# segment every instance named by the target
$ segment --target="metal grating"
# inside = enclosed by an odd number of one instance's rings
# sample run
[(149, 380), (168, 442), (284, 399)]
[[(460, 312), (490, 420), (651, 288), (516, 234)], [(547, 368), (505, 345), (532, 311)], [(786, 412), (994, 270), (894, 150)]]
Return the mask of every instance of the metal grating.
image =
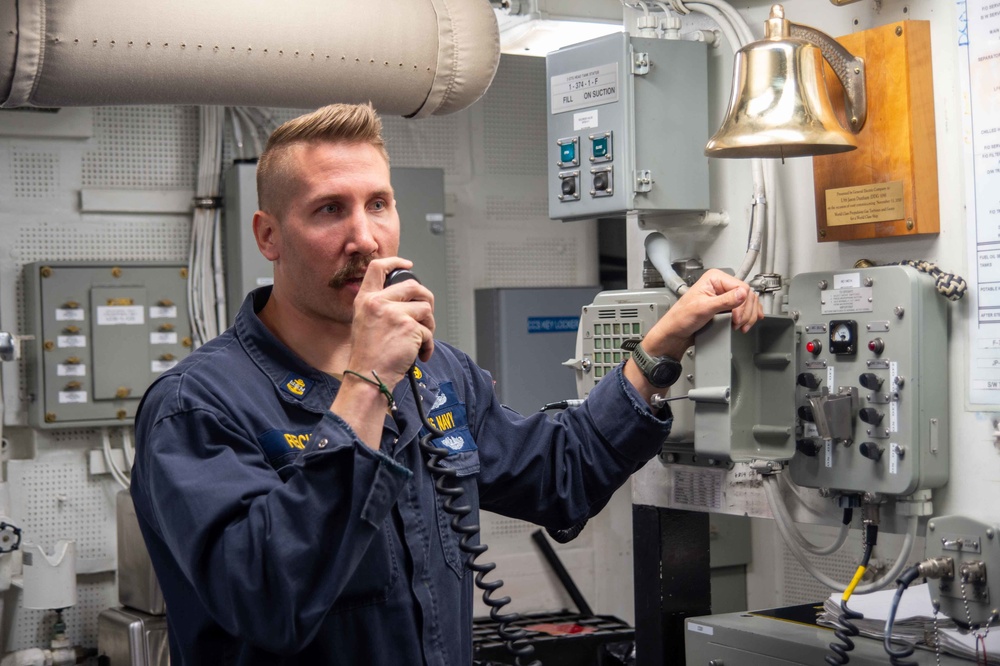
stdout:
[(119, 107), (98, 107), (94, 109), (94, 135), (88, 144), (93, 147), (84, 153), (82, 163), (82, 186), (86, 188), (115, 189), (194, 189), (197, 171), (199, 132), (197, 106), (123, 106)]
[(537, 287), (564, 286), (575, 283), (579, 255), (576, 239), (568, 238), (528, 238), (522, 242), (488, 241), (485, 246), (486, 268), (486, 283), (493, 287)]
[(490, 129), (483, 137), (487, 173), (494, 175), (528, 176), (532, 175), (543, 176), (547, 175), (547, 111), (545, 91), (545, 62), (543, 58), (504, 55), (495, 78), (483, 102), (484, 126)]
[(9, 151), (10, 157), (10, 175), (12, 183), (13, 195), (18, 198), (46, 198), (61, 195), (60, 166), (60, 158), (58, 153), (33, 151), (20, 148), (14, 148)]

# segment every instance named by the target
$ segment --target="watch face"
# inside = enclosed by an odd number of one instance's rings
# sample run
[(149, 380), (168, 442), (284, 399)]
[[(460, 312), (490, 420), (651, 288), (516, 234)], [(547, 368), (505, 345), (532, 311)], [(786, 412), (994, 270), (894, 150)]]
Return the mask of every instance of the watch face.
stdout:
[(662, 360), (653, 366), (648, 376), (650, 383), (659, 388), (665, 388), (674, 384), (680, 376), (681, 370), (681, 364), (672, 360)]

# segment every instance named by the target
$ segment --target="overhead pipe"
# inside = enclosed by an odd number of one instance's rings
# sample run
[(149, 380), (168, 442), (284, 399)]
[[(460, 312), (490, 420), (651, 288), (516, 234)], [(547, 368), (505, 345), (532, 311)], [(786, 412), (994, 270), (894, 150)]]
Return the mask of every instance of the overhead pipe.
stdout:
[(333, 102), (371, 102), (383, 114), (417, 117), (446, 114), (466, 108), (482, 96), (495, 75), (500, 53), (497, 20), (488, 0), (381, 0), (377, 3), (306, 0), (175, 0), (168, 2), (138, 2), (134, 0), (11, 0), (0, 5), (0, 108), (172, 104), (313, 108)]

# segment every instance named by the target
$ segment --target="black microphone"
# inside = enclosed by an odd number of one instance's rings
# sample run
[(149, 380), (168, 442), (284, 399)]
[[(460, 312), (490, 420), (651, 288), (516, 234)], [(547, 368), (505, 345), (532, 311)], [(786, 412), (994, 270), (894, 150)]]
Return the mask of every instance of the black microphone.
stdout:
[(420, 281), (413, 272), (407, 269), (399, 268), (389, 271), (384, 283), (384, 287), (400, 283), (407, 280), (416, 280), (419, 284)]

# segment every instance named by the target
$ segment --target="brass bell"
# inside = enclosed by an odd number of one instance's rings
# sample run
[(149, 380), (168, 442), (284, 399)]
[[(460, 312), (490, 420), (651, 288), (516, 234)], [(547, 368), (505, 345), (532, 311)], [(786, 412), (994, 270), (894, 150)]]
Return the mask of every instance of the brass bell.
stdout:
[(785, 19), (782, 5), (773, 5), (766, 25), (765, 38), (741, 48), (735, 57), (733, 86), (728, 110), (722, 125), (705, 147), (705, 156), (727, 158), (782, 158), (839, 153), (857, 149), (857, 142), (852, 132), (843, 128), (834, 114), (824, 76), (824, 57), (816, 42), (821, 43), (841, 59), (852, 74), (852, 79), (844, 83), (848, 94), (847, 107), (853, 131), (858, 132), (864, 123), (864, 78), (863, 61), (853, 56), (831, 38), (812, 28), (795, 24)]

